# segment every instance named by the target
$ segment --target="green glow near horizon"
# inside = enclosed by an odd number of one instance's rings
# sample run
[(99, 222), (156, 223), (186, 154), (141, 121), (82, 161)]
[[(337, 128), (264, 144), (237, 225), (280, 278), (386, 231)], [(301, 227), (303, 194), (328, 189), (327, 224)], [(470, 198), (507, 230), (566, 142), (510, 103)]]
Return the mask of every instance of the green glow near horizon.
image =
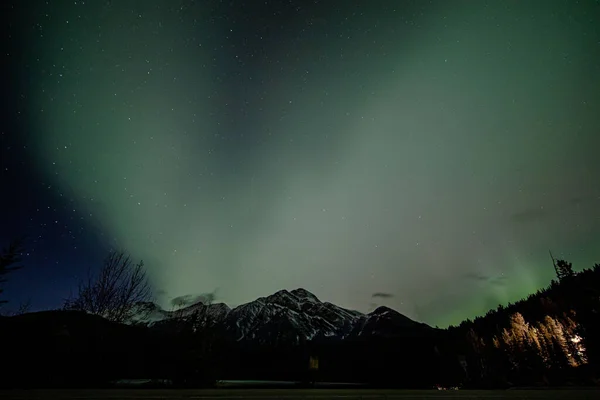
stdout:
[[(547, 255), (549, 247), (583, 268), (597, 262), (600, 238), (597, 147), (598, 67), (589, 56), (597, 49), (597, 32), (583, 5), (560, 3), (539, 7), (531, 3), (499, 4), (433, 2), (421, 11), (397, 13), (366, 5), (364, 14), (323, 5), (321, 18), (332, 22), (306, 30), (303, 21), (291, 21), (281, 33), (273, 26), (269, 37), (241, 46), (262, 27), (230, 26), (228, 21), (212, 20), (208, 5), (167, 2), (123, 3), (65, 7), (43, 22), (43, 35), (30, 38), (27, 62), (31, 71), (30, 112), (32, 155), (39, 170), (73, 204), (74, 212), (111, 246), (119, 246), (144, 259), (163, 306), (174, 296), (218, 291), (221, 301), (239, 304), (284, 288), (304, 287), (323, 300), (365, 312), (371, 303), (384, 304), (432, 325), (448, 325), (517, 299), (548, 284), (552, 274)], [(390, 294), (384, 300), (372, 298), (377, 291)], [(491, 283), (502, 274), (507, 278), (503, 284)], [(334, 21), (345, 20), (343, 33)]]

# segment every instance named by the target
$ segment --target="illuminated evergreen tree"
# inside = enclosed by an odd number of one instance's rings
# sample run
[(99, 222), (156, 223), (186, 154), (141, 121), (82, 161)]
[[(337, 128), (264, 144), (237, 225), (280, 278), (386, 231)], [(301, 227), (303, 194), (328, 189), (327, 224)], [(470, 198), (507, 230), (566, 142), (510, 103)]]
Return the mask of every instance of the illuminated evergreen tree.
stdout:
[(560, 367), (571, 366), (576, 366), (575, 360), (572, 356), (565, 336), (564, 329), (561, 323), (555, 319), (547, 315), (544, 319), (544, 323), (550, 336), (550, 340), (553, 345), (555, 356), (554, 358), (556, 366)]

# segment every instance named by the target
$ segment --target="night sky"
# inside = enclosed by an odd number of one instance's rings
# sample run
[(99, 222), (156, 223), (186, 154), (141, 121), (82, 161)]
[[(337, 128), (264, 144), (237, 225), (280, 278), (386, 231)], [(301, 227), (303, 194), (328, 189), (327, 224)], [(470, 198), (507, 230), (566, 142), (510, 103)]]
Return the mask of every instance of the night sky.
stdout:
[(166, 307), (174, 296), (216, 292), (216, 299), (234, 306), (283, 289), (303, 287), (329, 302), (366, 312), (381, 304), (432, 325), (446, 326), (524, 296), (548, 284), (554, 273), (548, 251), (572, 261), (577, 271), (600, 260), (600, 2), (591, 1), (333, 1), (194, 1), (188, 0), (30, 1), (2, 7), (2, 61), (0, 245), (21, 234), (28, 234), (25, 268), (11, 275), (4, 294), (13, 307), (30, 298), (33, 309), (57, 307), (88, 271), (97, 268), (110, 249), (123, 248), (145, 262), (159, 303)]

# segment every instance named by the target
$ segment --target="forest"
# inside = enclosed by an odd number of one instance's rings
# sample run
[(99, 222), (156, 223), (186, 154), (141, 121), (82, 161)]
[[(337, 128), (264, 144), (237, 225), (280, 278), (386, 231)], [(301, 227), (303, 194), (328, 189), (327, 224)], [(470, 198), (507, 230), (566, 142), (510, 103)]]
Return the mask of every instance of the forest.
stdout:
[(553, 260), (557, 277), (546, 287), (513, 304), (499, 305), (497, 309), (491, 310), (484, 316), (462, 322), (458, 327), (450, 327), (447, 331), (453, 347), (459, 350), (464, 371), (463, 380), (469, 384), (491, 386), (520, 385), (557, 385), (577, 382), (591, 384), (597, 382), (600, 359), (599, 347), (600, 343), (600, 265), (596, 264), (590, 269), (575, 273), (571, 264), (565, 260)]
[[(407, 329), (387, 335), (346, 338), (323, 337), (312, 340), (289, 340), (294, 330), (287, 319), (275, 320), (276, 342), (237, 341), (225, 325), (208, 323), (206, 317), (197, 313), (188, 318), (173, 317), (163, 323), (152, 326), (128, 321), (137, 305), (149, 295), (142, 262), (135, 264), (122, 252), (108, 257), (105, 266), (95, 278), (83, 282), (73, 298), (66, 300), (63, 309), (39, 312), (20, 312), (16, 315), (0, 317), (0, 335), (3, 362), (9, 366), (0, 383), (3, 387), (110, 387), (117, 379), (150, 378), (178, 387), (214, 387), (220, 380), (287, 380), (305, 386), (320, 382), (353, 382), (375, 387), (413, 388), (431, 388), (435, 386), (470, 388), (501, 388), (539, 386), (598, 385), (600, 374), (600, 264), (576, 273), (568, 261), (552, 259), (557, 276), (548, 286), (515, 303), (500, 306), (484, 315), (448, 328)], [(6, 248), (0, 255), (0, 279), (21, 269), (18, 244)], [(311, 368), (310, 360), (318, 359), (319, 368)]]

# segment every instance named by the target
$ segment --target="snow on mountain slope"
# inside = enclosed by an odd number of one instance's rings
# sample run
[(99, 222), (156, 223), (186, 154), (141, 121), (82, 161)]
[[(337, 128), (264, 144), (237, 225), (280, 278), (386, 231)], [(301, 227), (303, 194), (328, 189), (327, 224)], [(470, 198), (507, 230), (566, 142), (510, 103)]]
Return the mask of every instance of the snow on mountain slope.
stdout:
[[(342, 337), (349, 333), (360, 313), (342, 308), (329, 303), (324, 303), (311, 293), (303, 289), (297, 289), (290, 292), (286, 290), (279, 291), (274, 294), (234, 308), (227, 317), (227, 328), (238, 341), (245, 338), (252, 339), (277, 340), (277, 335), (284, 335), (294, 341), (309, 340), (319, 337), (337, 336)], [(287, 327), (285, 332), (280, 328)]]
[(383, 337), (396, 336), (401, 336), (409, 333), (413, 333), (421, 329), (431, 329), (428, 325), (416, 322), (392, 309), (384, 306), (381, 306), (372, 312), (361, 317), (354, 326), (350, 336), (359, 336), (363, 337), (370, 336), (379, 336)]
[(200, 302), (172, 312), (175, 317), (184, 318), (195, 316), (213, 323), (222, 322), (230, 311), (231, 310), (225, 303), (217, 303), (206, 305)]
[(151, 303), (146, 303), (143, 309), (148, 313), (145, 321), (150, 326), (164, 326), (176, 321), (193, 321), (194, 326), (219, 326), (233, 339), (238, 341), (247, 340), (262, 343), (297, 343), (308, 340), (332, 337), (340, 339), (359, 336), (380, 335), (384, 336), (402, 334), (404, 331), (426, 326), (413, 321), (399, 313), (386, 307), (380, 307), (371, 313), (365, 315), (357, 311), (345, 309), (328, 302), (322, 302), (313, 294), (304, 289), (299, 288), (291, 291), (281, 290), (269, 296), (260, 298), (232, 309), (222, 303), (206, 305), (200, 302), (175, 311), (166, 311)]
[(230, 310), (226, 304), (220, 303), (205, 305), (200, 302), (189, 306), (175, 310), (168, 311), (161, 308), (157, 305), (153, 303), (141, 303), (137, 305), (135, 315), (132, 322), (146, 324), (149, 326), (153, 326), (157, 324), (163, 324), (172, 320), (187, 320), (194, 317), (205, 324), (211, 325), (223, 322)]

